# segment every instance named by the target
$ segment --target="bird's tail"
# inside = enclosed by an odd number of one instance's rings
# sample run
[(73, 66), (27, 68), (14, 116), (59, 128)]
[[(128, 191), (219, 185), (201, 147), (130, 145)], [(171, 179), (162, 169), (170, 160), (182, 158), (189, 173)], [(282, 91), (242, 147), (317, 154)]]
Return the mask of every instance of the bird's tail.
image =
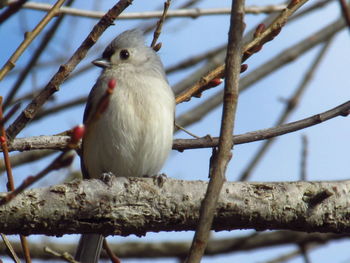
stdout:
[(77, 250), (76, 251), (75, 260), (76, 260), (83, 263), (98, 263), (102, 247), (104, 237), (102, 235), (96, 234), (83, 234), (80, 239)]

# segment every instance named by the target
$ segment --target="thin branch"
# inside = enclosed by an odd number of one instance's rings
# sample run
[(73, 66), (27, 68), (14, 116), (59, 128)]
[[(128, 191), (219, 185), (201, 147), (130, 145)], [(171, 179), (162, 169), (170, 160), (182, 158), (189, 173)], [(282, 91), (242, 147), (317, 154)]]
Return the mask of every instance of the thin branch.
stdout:
[[(3, 110), (2, 103), (3, 99), (0, 95), (0, 120), (1, 126), (0, 124), (1, 135), (0, 139), (1, 143), (1, 148), (3, 152), (4, 159), (7, 177), (8, 183), (7, 182), (7, 187), (8, 191), (12, 191), (15, 189), (14, 182), (9, 154), (6, 132), (4, 127), (3, 114)], [(26, 237), (22, 235), (20, 235), (21, 244), (22, 244), (23, 253), (25, 257), (26, 262), (29, 263), (31, 262), (30, 252), (28, 247), (28, 243)]]
[(59, 87), (62, 83), (74, 69), (77, 65), (86, 55), (89, 49), (95, 44), (98, 39), (107, 28), (111, 25), (121, 12), (131, 4), (133, 0), (121, 0), (113, 6), (95, 26), (80, 46), (71, 57), (66, 64), (61, 65), (58, 71), (51, 79), (47, 85), (34, 99), (24, 110), (16, 120), (10, 126), (7, 131), (8, 136), (11, 140), (15, 138), (21, 130), (25, 127), (27, 123), (33, 119), (40, 109), (43, 104), (49, 99), (52, 94), (58, 91)]
[[(299, 1), (291, 1), (290, 3), (272, 23), (269, 27), (265, 28), (261, 28), (257, 27), (256, 32), (253, 39), (249, 43), (245, 45), (243, 49), (243, 53), (242, 62), (243, 62), (247, 59), (253, 54), (261, 50), (262, 46), (266, 43), (270, 41), (277, 35), (278, 35), (281, 29), (286, 23), (289, 17), (304, 4), (309, 0), (301, 0)], [(196, 94), (203, 86), (207, 86), (213, 79), (220, 78), (224, 76), (225, 65), (223, 64), (217, 67), (204, 76), (191, 87), (180, 94), (176, 99), (177, 104), (190, 100), (193, 94)]]
[(345, 0), (339, 0), (339, 5), (340, 3), (342, 13), (345, 20), (348, 26), (348, 27), (350, 31), (350, 13), (349, 6), (347, 5)]
[(74, 257), (70, 254), (66, 252), (62, 253), (55, 251), (49, 247), (45, 246), (47, 247), (44, 247), (44, 252), (45, 252), (54, 256), (54, 259), (60, 258), (61, 259), (67, 261), (65, 262), (74, 263), (79, 263), (79, 262), (74, 260)]
[(210, 58), (216, 55), (226, 49), (226, 44), (224, 45), (205, 52), (201, 54), (193, 56), (178, 63), (167, 68), (166, 69), (166, 73), (169, 74), (173, 73), (177, 71), (182, 70), (195, 65), (206, 59)]
[(111, 261), (113, 262), (111, 263), (121, 263), (120, 259), (118, 258), (112, 250), (107, 242), (106, 238), (104, 238), (103, 241), (103, 247), (106, 252), (106, 253)]
[[(298, 121), (293, 122), (270, 128), (233, 136), (234, 143), (235, 145), (258, 141), (267, 139), (296, 131), (319, 124), (339, 116), (346, 117), (350, 111), (350, 101), (347, 102), (329, 110)], [(9, 146), (9, 151), (23, 151), (49, 149), (54, 150), (65, 150), (68, 146), (70, 138), (69, 136), (34, 136), (36, 137), (22, 138), (15, 139)], [(175, 150), (182, 151), (187, 149), (210, 148), (218, 146), (218, 138), (207, 136), (199, 139), (175, 139), (173, 143), (173, 149)]]
[(36, 121), (41, 119), (49, 115), (54, 114), (63, 110), (73, 107), (81, 105), (86, 103), (87, 99), (87, 96), (83, 96), (74, 99), (55, 106), (49, 107), (51, 108), (44, 109), (38, 112), (38, 113), (34, 119), (33, 121)]
[[(286, 101), (284, 110), (279, 117), (275, 125), (276, 126), (283, 124), (294, 111), (297, 107), (301, 99), (301, 98), (312, 79), (315, 72), (319, 66), (327, 51), (330, 45), (331, 41), (332, 40), (328, 40), (323, 46), (320, 51), (316, 55), (314, 60), (308, 70), (305, 74), (304, 77), (299, 86), (288, 100)], [(253, 171), (255, 169), (275, 140), (275, 138), (271, 138), (265, 142), (259, 149), (250, 162), (249, 162), (239, 178), (240, 181), (244, 181), (248, 179)]]
[(23, 41), (13, 54), (5, 64), (0, 71), (0, 81), (4, 78), (9, 71), (14, 67), (16, 62), (25, 50), (30, 44), (38, 35), (45, 27), (57, 13), (58, 9), (62, 6), (65, 0), (58, 0), (56, 3), (39, 23), (31, 32), (27, 32)]
[[(10, 156), (10, 160), (12, 167), (14, 167), (22, 165), (27, 163), (31, 163), (35, 161), (40, 160), (55, 153), (55, 151), (49, 150), (43, 150), (35, 151), (36, 150), (32, 151), (25, 152)], [(2, 172), (6, 170), (4, 160), (0, 160), (0, 172)]]
[[(174, 85), (174, 90), (176, 94), (178, 94), (188, 88), (204, 75), (216, 67), (224, 62), (225, 56), (224, 52), (220, 52), (220, 53), (209, 60), (201, 67), (184, 79), (178, 82), (178, 84)], [(295, 21), (305, 15), (312, 11), (316, 10), (322, 7), (326, 4), (332, 3), (332, 0), (322, 1), (313, 3), (307, 8), (303, 10), (296, 13), (289, 19), (289, 26), (293, 20)], [(271, 14), (259, 24), (269, 25), (273, 22), (277, 15), (275, 14)], [(252, 30), (248, 31), (244, 38), (244, 43), (247, 43), (253, 36), (255, 32), (255, 28)]]
[[(293, 61), (302, 54), (314, 47), (318, 44), (327, 40), (333, 36), (346, 26), (343, 19), (339, 19), (334, 22), (329, 24), (312, 35), (304, 39), (292, 47), (284, 50), (278, 54), (272, 59), (268, 61), (241, 79), (240, 86), (240, 92), (242, 92), (253, 84), (267, 76), (271, 73), (285, 65)], [(184, 127), (185, 127), (203, 118), (210, 111), (222, 103), (223, 92), (219, 92), (208, 99), (204, 101), (199, 105), (181, 115), (176, 119), (176, 123)]]
[[(214, 15), (229, 15), (232, 9), (228, 8), (212, 8), (208, 9), (200, 8), (192, 8), (190, 9), (184, 9), (172, 10), (168, 12), (168, 17), (183, 17), (196, 18), (201, 16)], [(58, 14), (64, 13), (69, 15), (85, 17), (99, 19), (106, 13), (104, 12), (93, 11), (74, 8), (61, 7)], [(268, 5), (264, 6), (247, 6), (244, 11), (249, 14), (253, 14), (270, 13), (279, 12), (285, 9), (287, 5)], [(149, 12), (140, 12), (126, 13), (121, 15), (118, 19), (149, 19), (160, 18), (164, 12), (160, 11), (151, 11)], [(52, 6), (49, 4), (33, 2), (29, 2), (23, 5), (24, 8), (45, 11), (49, 10)], [(13, 1), (9, 3), (12, 4), (16, 3), (18, 1)]]
[[(11, 104), (13, 99), (17, 93), (22, 84), (25, 80), (28, 75), (39, 59), (40, 57), (44, 52), (50, 41), (53, 37), (58, 28), (62, 22), (64, 17), (65, 16), (59, 16), (51, 27), (45, 34), (41, 42), (33, 53), (32, 57), (24, 67), (24, 69), (18, 77), (15, 83), (8, 94), (4, 103), (4, 107), (5, 109)], [(67, 6), (71, 5), (72, 4), (74, 0), (68, 0), (67, 2)]]
[(171, 3), (171, 0), (167, 0), (164, 4), (164, 7), (162, 15), (157, 23), (156, 28), (154, 32), (153, 39), (151, 45), (151, 46), (154, 50), (157, 43), (157, 41), (161, 33), (162, 27), (164, 22), (167, 15), (168, 10)]
[(210, 179), (205, 196), (201, 204), (199, 223), (195, 233), (191, 247), (186, 262), (191, 263), (200, 262), (208, 243), (209, 235), (213, 220), (219, 196), (223, 185), (226, 179), (225, 176), (227, 166), (232, 156), (231, 151), (234, 144), (232, 135), (234, 127), (235, 116), (238, 99), (238, 90), (241, 60), (242, 41), (242, 37), (244, 29), (244, 0), (237, 1), (233, 0), (232, 5), (227, 53), (225, 75), (226, 79), (225, 84), (223, 109), (218, 150), (213, 151), (212, 160), (210, 167)]
[[(338, 116), (342, 116), (345, 117), (349, 115), (350, 111), (350, 101), (348, 101), (343, 104), (324, 112), (301, 120), (278, 126), (271, 128), (265, 129), (234, 136), (234, 144), (239, 144), (268, 139), (285, 134), (297, 131), (323, 122)], [(203, 148), (214, 147), (218, 146), (218, 138), (204, 137), (200, 139), (180, 139), (174, 140), (173, 149), (179, 150)]]
[(304, 261), (304, 263), (311, 263), (311, 262), (310, 258), (308, 254), (308, 248), (307, 244), (299, 244), (299, 247), (300, 253)]
[(0, 24), (1, 24), (9, 18), (14, 14), (20, 10), (27, 1), (28, 0), (21, 0), (17, 1), (6, 9), (5, 11), (0, 14)]
[(7, 253), (15, 263), (20, 263), (20, 259), (18, 258), (17, 254), (13, 248), (13, 247), (7, 237), (7, 236), (1, 233), (2, 234), (0, 234), (4, 244), (6, 248)]

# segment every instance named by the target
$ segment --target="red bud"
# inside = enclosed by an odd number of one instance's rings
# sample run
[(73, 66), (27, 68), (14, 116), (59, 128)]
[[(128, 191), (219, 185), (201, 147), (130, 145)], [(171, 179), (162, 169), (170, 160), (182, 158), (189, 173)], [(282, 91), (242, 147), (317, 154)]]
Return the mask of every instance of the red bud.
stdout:
[(248, 64), (242, 64), (241, 67), (240, 73), (241, 73), (245, 72), (248, 68)]
[(215, 87), (219, 85), (223, 82), (223, 79), (219, 78), (216, 78), (212, 79), (209, 83), (209, 84), (211, 87)]
[(71, 142), (74, 143), (78, 143), (80, 139), (84, 136), (85, 130), (85, 126), (82, 124), (79, 125), (74, 127), (72, 131), (71, 138)]

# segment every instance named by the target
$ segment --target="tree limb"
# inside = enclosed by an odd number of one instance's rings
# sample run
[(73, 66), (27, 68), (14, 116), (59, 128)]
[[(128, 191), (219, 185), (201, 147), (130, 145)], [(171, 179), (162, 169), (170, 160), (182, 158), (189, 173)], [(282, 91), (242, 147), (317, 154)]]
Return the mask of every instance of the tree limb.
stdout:
[[(208, 182), (198, 181), (185, 181), (166, 178), (160, 183), (152, 178), (134, 178), (112, 177), (107, 184), (99, 180), (74, 181), (70, 183), (25, 191), (9, 203), (0, 207), (0, 232), (7, 234), (34, 234), (57, 235), (80, 233), (100, 233), (104, 235), (117, 235), (126, 236), (132, 234), (141, 236), (148, 232), (194, 230), (197, 225), (200, 205)], [(287, 182), (265, 183), (229, 182), (224, 184), (218, 203), (212, 229), (217, 231), (239, 229), (283, 229), (313, 232), (350, 233), (350, 224), (348, 218), (350, 213), (349, 202), (350, 181), (334, 181), (332, 182)]]

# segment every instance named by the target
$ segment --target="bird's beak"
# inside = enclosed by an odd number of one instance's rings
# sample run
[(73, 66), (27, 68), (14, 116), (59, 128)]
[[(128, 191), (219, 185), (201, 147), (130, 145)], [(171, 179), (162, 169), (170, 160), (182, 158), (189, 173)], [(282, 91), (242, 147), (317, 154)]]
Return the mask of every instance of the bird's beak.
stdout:
[(111, 63), (110, 65), (110, 62), (105, 59), (101, 58), (99, 59), (97, 59), (91, 62), (94, 64), (94, 65), (102, 68), (106, 68), (110, 67)]

